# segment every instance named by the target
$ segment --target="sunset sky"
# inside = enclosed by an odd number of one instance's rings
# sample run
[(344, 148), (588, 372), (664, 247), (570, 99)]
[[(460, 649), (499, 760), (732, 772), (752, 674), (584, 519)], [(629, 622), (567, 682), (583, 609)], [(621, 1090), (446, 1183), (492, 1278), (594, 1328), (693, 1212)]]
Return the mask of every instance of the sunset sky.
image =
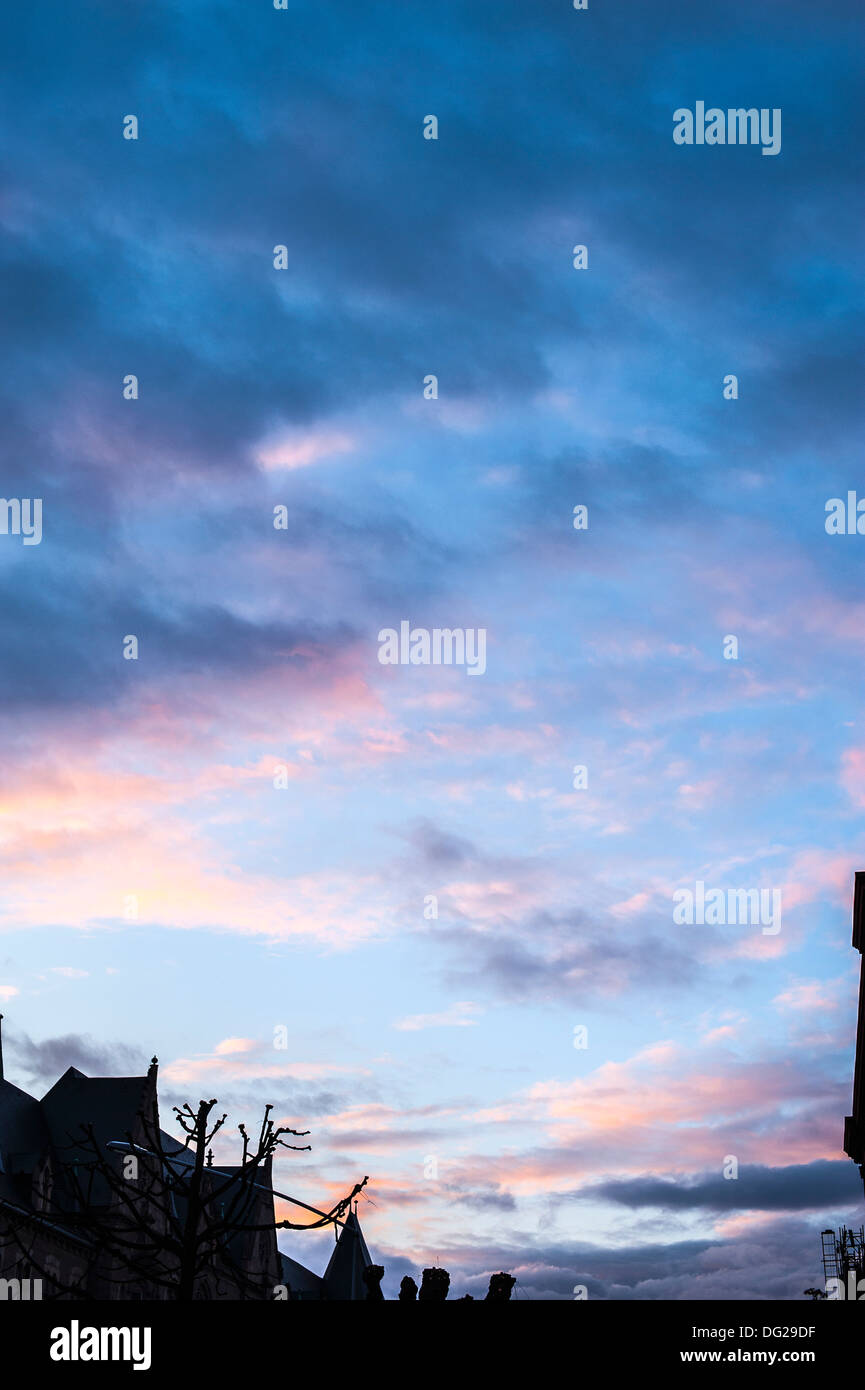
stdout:
[[(796, 1298), (820, 1277), (820, 1229), (864, 1220), (862, 1184), (841, 1146), (851, 1092), (858, 957), (849, 944), (853, 873), (865, 864), (865, 536), (827, 536), (826, 501), (864, 488), (861, 7), (852, 1), (595, 1), (578, 13), (567, 0), (271, 1), (50, 2), (3, 13), (0, 40), (16, 63), (0, 90), (1, 492), (43, 500), (42, 544), (0, 534), (0, 991), (8, 1078), (40, 1095), (69, 1064), (92, 1074), (137, 1073), (157, 1053), (163, 1107), (216, 1095), (232, 1121), (254, 1121), (268, 1101), (314, 1145), (279, 1162), (280, 1189), (319, 1205), (371, 1175), (359, 1216), (392, 1298), (404, 1273), (443, 1263), (456, 1293), (484, 1294), (490, 1271), (511, 1270), (528, 1298), (744, 1298)], [(673, 110), (696, 104), (782, 109), (783, 149), (674, 145)], [(401, 623), (487, 631), (486, 670), (379, 664), (378, 633)], [(782, 927), (675, 925), (672, 893), (699, 882), (725, 889), (781, 889)], [(322, 1270), (333, 1236), (285, 1239), (294, 1258)], [(588, 246), (588, 270), (573, 269), (574, 245)], [(219, 1156), (237, 1155), (230, 1127)]]

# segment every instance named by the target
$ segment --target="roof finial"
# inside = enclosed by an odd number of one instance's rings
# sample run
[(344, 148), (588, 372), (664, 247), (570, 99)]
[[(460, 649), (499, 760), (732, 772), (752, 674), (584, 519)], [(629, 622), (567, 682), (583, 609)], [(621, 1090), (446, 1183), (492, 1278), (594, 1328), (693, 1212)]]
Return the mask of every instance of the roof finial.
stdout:
[(2, 1021), (4, 1016), (0, 1013), (0, 1081), (3, 1081), (4, 1077), (3, 1062), (2, 1039)]

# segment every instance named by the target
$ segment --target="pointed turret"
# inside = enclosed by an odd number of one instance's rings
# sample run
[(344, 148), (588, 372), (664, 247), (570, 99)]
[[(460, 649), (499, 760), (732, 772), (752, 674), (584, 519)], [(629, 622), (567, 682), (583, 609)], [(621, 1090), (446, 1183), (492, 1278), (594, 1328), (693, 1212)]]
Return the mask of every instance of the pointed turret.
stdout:
[(323, 1277), (326, 1298), (330, 1300), (366, 1300), (368, 1289), (364, 1277), (364, 1271), (373, 1264), (355, 1211), (351, 1211), (345, 1221)]

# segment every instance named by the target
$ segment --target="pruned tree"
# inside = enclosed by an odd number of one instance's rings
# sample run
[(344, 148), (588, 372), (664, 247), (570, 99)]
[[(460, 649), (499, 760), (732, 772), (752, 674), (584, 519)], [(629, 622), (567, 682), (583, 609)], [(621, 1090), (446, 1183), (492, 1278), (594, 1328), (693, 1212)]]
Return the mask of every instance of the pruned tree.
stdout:
[(511, 1292), (516, 1282), (515, 1277), (505, 1272), (491, 1274), (485, 1301), (509, 1301), (511, 1297)]
[(447, 1300), (450, 1282), (450, 1276), (448, 1271), (437, 1267), (423, 1269), (421, 1286), (418, 1297), (418, 1301), (442, 1301)]

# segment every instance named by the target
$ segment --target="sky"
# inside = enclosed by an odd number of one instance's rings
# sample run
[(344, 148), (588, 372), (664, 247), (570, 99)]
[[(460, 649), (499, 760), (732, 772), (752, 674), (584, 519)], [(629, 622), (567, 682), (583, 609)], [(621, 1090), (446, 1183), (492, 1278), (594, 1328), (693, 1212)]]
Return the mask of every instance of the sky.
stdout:
[[(865, 538), (826, 533), (826, 502), (865, 487), (862, 465), (862, 12), (854, 2), (639, 0), (489, 0), (178, 3), (46, 3), (0, 16), (1, 482), (5, 498), (42, 498), (42, 541), (0, 533), (0, 979), (7, 1077), (40, 1095), (69, 1064), (92, 1074), (136, 1074), (158, 1054), (162, 1108), (215, 1095), (230, 1117), (218, 1156), (227, 1161), (266, 1102), (313, 1145), (277, 1165), (279, 1190), (321, 1206), (370, 1175), (358, 1216), (392, 1298), (404, 1274), (444, 1264), (454, 1294), (483, 1295), (491, 1271), (510, 1270), (529, 1299), (793, 1299), (821, 1278), (819, 1230), (863, 1221), (863, 1186), (841, 1146), (851, 1092), (859, 958), (849, 940), (853, 872), (865, 867)], [(782, 150), (673, 143), (673, 112), (696, 104), (781, 110)], [(417, 629), (484, 630), (487, 667), (381, 664), (379, 634), (406, 621)], [(676, 923), (674, 893), (710, 889), (780, 892), (779, 923)], [(281, 1236), (284, 1250), (320, 1272), (332, 1235)]]

